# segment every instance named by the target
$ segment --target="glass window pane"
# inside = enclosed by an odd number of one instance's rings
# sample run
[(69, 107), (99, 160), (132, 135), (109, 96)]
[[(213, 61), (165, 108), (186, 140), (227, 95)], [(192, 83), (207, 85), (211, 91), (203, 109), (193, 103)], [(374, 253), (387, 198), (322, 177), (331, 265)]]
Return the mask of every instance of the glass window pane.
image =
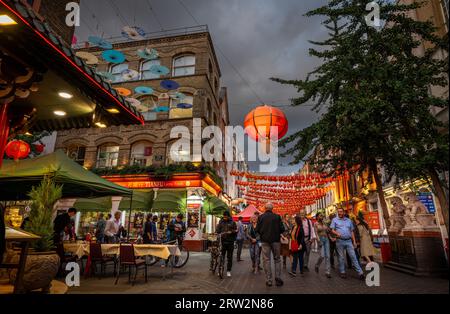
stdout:
[(174, 61), (174, 67), (184, 66), (188, 66), (195, 65), (195, 56), (181, 56), (183, 57), (176, 58)]

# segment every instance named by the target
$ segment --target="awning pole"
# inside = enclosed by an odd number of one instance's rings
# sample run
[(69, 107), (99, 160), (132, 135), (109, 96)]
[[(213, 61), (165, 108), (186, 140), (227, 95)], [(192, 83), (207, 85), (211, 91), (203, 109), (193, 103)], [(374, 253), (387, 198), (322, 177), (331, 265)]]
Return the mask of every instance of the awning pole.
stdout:
[(130, 199), (129, 217), (128, 226), (128, 231), (127, 240), (128, 242), (130, 238), (131, 228), (131, 218), (132, 204), (133, 198), (133, 194), (132, 192)]

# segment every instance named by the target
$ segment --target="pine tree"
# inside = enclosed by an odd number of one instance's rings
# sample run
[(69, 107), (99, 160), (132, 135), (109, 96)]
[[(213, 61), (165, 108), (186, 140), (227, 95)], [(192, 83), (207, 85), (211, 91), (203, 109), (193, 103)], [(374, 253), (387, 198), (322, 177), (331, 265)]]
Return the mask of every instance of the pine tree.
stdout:
[[(362, 172), (369, 169), (369, 176), (375, 179), (386, 223), (389, 224), (389, 214), (385, 200), (378, 167), (382, 166), (390, 179), (395, 175), (397, 185), (404, 181), (419, 178), (431, 178), (441, 205), (448, 229), (448, 207), (441, 183), (437, 178), (439, 172), (448, 171), (448, 134), (438, 133), (438, 127), (446, 127), (430, 113), (430, 106), (447, 107), (447, 100), (431, 95), (429, 91), (430, 86), (448, 86), (448, 61), (432, 57), (437, 49), (447, 49), (448, 37), (440, 38), (435, 35), (435, 27), (429, 22), (415, 21), (407, 15), (408, 11), (418, 8), (422, 4), (416, 3), (411, 5), (393, 4), (387, 1), (377, 1), (385, 25), (377, 29), (367, 24), (365, 19), (368, 13), (366, 9), (367, 0), (332, 0), (327, 5), (309, 12), (306, 16), (325, 16), (324, 25), (330, 30), (329, 38), (322, 42), (311, 42), (320, 48), (310, 50), (310, 55), (322, 59), (323, 63), (303, 80), (272, 79), (280, 83), (294, 85), (301, 95), (291, 101), (295, 107), (313, 101), (315, 110), (324, 112), (317, 122), (285, 139), (281, 144), (287, 148), (285, 155), (295, 155), (294, 164), (307, 159), (320, 170), (333, 174), (344, 169)], [(421, 44), (421, 39), (432, 43), (423, 56), (413, 53)]]

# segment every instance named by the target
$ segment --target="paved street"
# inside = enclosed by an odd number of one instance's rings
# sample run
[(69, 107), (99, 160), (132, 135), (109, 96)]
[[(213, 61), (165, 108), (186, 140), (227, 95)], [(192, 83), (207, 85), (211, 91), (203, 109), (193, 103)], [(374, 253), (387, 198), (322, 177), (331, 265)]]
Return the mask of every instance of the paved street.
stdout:
[[(163, 279), (162, 275), (165, 269), (155, 266), (149, 268), (149, 280), (147, 285), (139, 274), (135, 286), (127, 283), (128, 277), (125, 273), (116, 287), (111, 273), (108, 277), (100, 279), (94, 278), (82, 279), (80, 287), (69, 288), (69, 293), (133, 293), (137, 294), (146, 293), (166, 293), (171, 294), (184, 293), (207, 293), (211, 294), (232, 293), (236, 294), (249, 293), (260, 293), (264, 294), (275, 293), (316, 293), (320, 294), (331, 293), (346, 293), (357, 294), (380, 293), (449, 293), (449, 281), (444, 279), (428, 278), (419, 278), (382, 268), (381, 273), (381, 287), (367, 287), (364, 282), (358, 280), (354, 272), (350, 271), (347, 280), (340, 279), (336, 272), (332, 272), (333, 278), (327, 279), (323, 272), (323, 265), (319, 275), (313, 272), (305, 273), (305, 275), (292, 278), (283, 269), (283, 278), (285, 283), (284, 287), (266, 287), (263, 273), (257, 275), (250, 273), (250, 258), (246, 249), (243, 262), (234, 263), (232, 278), (220, 279), (209, 272), (209, 253), (191, 253), (188, 264), (183, 268), (175, 271), (172, 278)], [(317, 259), (317, 253), (311, 253), (311, 263)]]

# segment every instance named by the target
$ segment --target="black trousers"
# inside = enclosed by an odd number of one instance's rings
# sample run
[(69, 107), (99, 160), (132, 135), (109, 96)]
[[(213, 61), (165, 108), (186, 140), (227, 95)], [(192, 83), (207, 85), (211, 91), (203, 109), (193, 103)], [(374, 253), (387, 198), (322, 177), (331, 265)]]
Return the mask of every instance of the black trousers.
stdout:
[(230, 242), (232, 243), (222, 243), (222, 250), (221, 254), (224, 261), (225, 257), (226, 254), (227, 262), (227, 271), (231, 271), (232, 267), (233, 254), (234, 248), (234, 242)]
[(334, 258), (336, 250), (336, 243), (337, 242), (329, 240), (331, 241), (329, 241), (330, 247), (330, 264), (334, 266)]
[(240, 240), (236, 240), (237, 248), (237, 260), (240, 261), (241, 259), (241, 255), (244, 242), (244, 239)]

